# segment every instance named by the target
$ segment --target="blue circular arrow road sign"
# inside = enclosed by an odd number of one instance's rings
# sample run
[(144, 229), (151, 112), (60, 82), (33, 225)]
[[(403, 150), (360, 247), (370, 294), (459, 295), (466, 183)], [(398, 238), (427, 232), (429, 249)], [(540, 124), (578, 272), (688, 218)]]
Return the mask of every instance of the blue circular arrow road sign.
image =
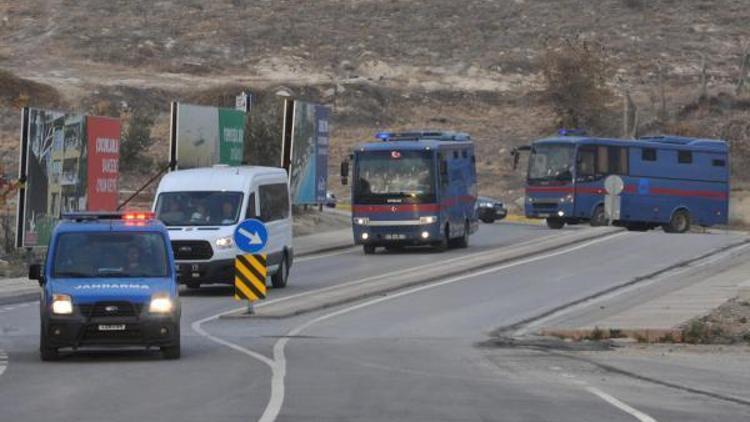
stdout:
[(248, 219), (239, 224), (235, 230), (234, 235), (234, 241), (238, 248), (246, 253), (250, 253), (251, 254), (260, 252), (265, 249), (268, 239), (268, 232), (263, 222), (255, 219)]

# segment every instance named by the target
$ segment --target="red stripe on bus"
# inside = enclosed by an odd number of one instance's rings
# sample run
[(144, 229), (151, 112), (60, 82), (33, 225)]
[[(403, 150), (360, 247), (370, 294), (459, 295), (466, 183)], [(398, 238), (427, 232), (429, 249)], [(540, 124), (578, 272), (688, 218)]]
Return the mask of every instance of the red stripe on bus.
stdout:
[(707, 191), (685, 190), (665, 188), (650, 188), (649, 193), (657, 195), (677, 196), (692, 197), (701, 197), (711, 199), (718, 199), (725, 200), (728, 196), (726, 192), (714, 191)]
[(353, 205), (352, 208), (354, 213), (361, 213), (365, 214), (374, 213), (393, 213), (400, 212), (398, 213), (409, 212), (438, 212), (440, 208), (440, 204), (401, 204), (379, 205)]
[(371, 213), (394, 213), (415, 212), (420, 213), (439, 212), (441, 207), (449, 207), (461, 202), (468, 203), (477, 200), (473, 195), (463, 195), (444, 200), (439, 204), (434, 203), (426, 204), (389, 204), (367, 205), (353, 205), (352, 209), (354, 213), (362, 213), (366, 214)]
[[(727, 192), (715, 191), (685, 190), (679, 189), (650, 187), (647, 194), (657, 195), (691, 197), (701, 197), (711, 199), (718, 199), (725, 200), (728, 196)], [(571, 193), (575, 192), (581, 194), (594, 194), (603, 195), (607, 193), (602, 187), (587, 187), (579, 186), (574, 189), (573, 187), (564, 187), (553, 186), (549, 187), (526, 187), (526, 193)], [(624, 187), (624, 193), (638, 193), (638, 186), (634, 184), (629, 184)]]

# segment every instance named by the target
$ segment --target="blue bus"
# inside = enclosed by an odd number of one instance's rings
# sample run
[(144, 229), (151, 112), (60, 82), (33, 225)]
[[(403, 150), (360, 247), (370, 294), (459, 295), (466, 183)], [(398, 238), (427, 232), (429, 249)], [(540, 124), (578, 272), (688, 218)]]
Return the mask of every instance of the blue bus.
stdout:
[(624, 183), (620, 201), (620, 218), (612, 223), (636, 231), (644, 231), (661, 226), (667, 232), (681, 233), (689, 230), (692, 224), (707, 226), (728, 223), (729, 173), (728, 147), (726, 141), (672, 136), (645, 137), (635, 140), (610, 139), (580, 136), (561, 136), (538, 140), (531, 145), (526, 185), (525, 215), (530, 218), (545, 218), (550, 229), (561, 229), (564, 225), (588, 222), (594, 226), (608, 224), (604, 206), (605, 196), (604, 179), (609, 175), (619, 175)]
[[(441, 251), (451, 247), (463, 248), (468, 246), (469, 236), (478, 229), (476, 203), (477, 193), (474, 146), (469, 134), (450, 132), (407, 132), (403, 133), (381, 133), (377, 135), (379, 142), (367, 143), (356, 148), (352, 155), (352, 204), (354, 243), (362, 245), (366, 254), (373, 254), (378, 247), (395, 250), (407, 245), (430, 245)], [(349, 163), (345, 161), (342, 165), (342, 181), (346, 183)]]

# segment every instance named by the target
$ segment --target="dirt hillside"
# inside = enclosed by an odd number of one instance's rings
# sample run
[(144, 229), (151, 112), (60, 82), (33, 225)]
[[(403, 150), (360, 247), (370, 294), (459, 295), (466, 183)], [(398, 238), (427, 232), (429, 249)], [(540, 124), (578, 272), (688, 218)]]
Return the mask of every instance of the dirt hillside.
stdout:
[[(471, 132), (478, 144), (481, 191), (514, 202), (520, 197), (521, 171), (512, 172), (507, 154), (510, 148), (555, 131), (558, 122), (545, 96), (539, 61), (550, 42), (564, 38), (598, 45), (610, 68), (606, 82), (616, 97), (607, 105), (614, 119), (610, 135), (617, 135), (623, 92), (629, 91), (639, 109), (639, 120), (645, 133), (670, 132), (713, 137), (729, 135), (741, 151), (750, 144), (750, 103), (745, 94), (735, 95), (742, 59), (749, 41), (750, 8), (745, 0), (463, 0), (322, 0), (311, 2), (288, 0), (149, 1), (145, 0), (30, 0), (22, 2), (2, 0), (0, 4), (0, 159), (4, 171), (14, 171), (18, 138), (18, 107), (26, 104), (119, 114), (142, 109), (156, 117), (152, 133), (158, 140), (150, 153), (159, 158), (166, 154), (168, 101), (175, 99), (197, 99), (209, 105), (223, 102), (241, 88), (271, 92), (283, 87), (300, 97), (325, 102), (334, 108), (330, 172), (355, 143), (370, 139), (379, 129), (442, 128)], [(656, 118), (663, 90), (667, 118)], [(127, 175), (126, 184), (136, 186), (146, 175)], [(700, 99), (703, 73), (707, 95)], [(344, 194), (333, 177), (330, 184)], [(744, 165), (744, 154), (734, 165)]]

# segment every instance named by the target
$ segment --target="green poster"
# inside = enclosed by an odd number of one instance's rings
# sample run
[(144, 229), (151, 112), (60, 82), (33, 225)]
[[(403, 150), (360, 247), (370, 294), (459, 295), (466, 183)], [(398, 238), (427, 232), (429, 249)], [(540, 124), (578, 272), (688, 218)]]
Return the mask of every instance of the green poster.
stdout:
[(246, 112), (229, 109), (219, 109), (219, 162), (223, 164), (232, 165), (238, 165), (242, 164), (244, 151), (244, 133), (246, 122)]

